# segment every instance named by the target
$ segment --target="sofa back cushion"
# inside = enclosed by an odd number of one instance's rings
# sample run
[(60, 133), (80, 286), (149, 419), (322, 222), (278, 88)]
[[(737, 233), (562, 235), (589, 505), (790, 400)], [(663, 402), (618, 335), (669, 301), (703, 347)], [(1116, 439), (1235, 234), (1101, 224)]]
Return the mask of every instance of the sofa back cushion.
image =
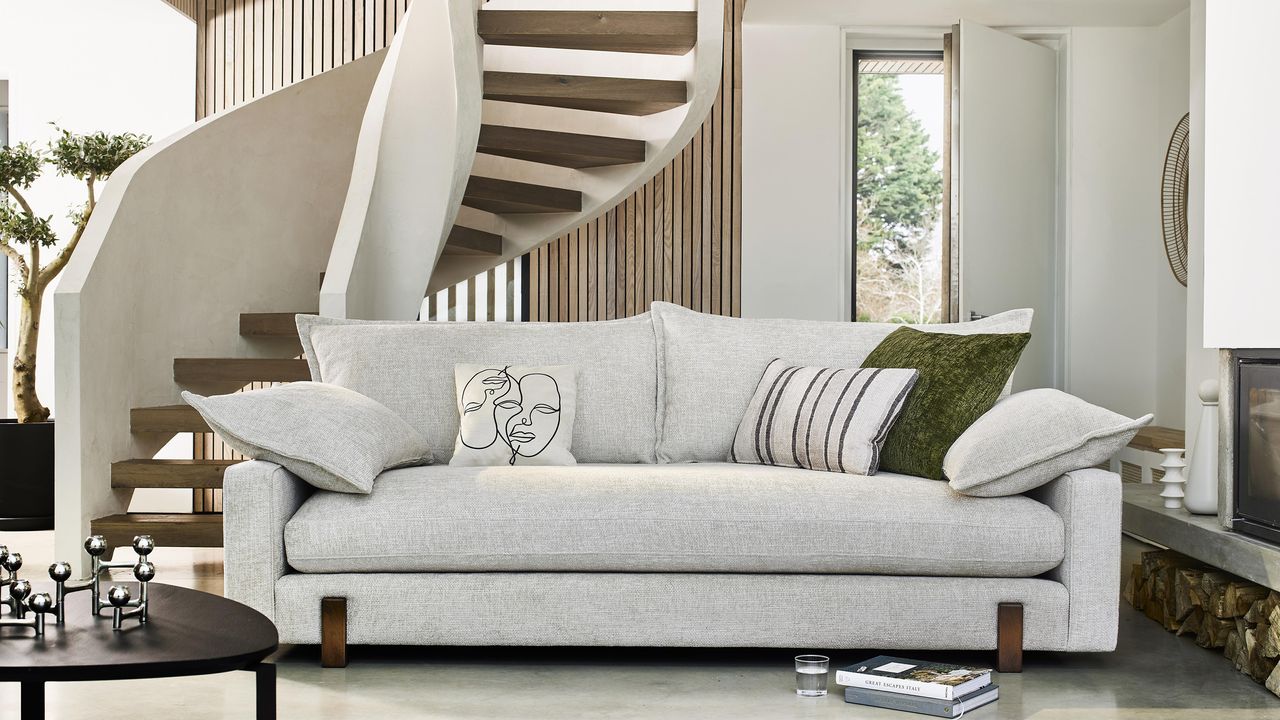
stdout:
[[(764, 370), (776, 357), (789, 364), (857, 368), (880, 341), (902, 325), (889, 323), (836, 322), (777, 319), (744, 319), (704, 314), (667, 303), (655, 302), (652, 307), (658, 343), (659, 368), (657, 457), (659, 462), (723, 462), (730, 456), (735, 434)], [(1032, 310), (1020, 308), (971, 322), (912, 326), (924, 331), (960, 334), (1030, 332)]]
[(450, 460), (459, 426), (453, 370), (458, 363), (500, 363), (530, 365), (568, 365), (576, 368), (577, 402), (571, 451), (581, 463), (651, 463), (655, 461), (657, 372), (655, 335), (650, 313), (622, 320), (582, 323), (407, 322), (346, 320), (301, 315), (297, 318), (299, 333), (313, 380), (349, 388), (382, 403), (424, 433), (438, 463)]

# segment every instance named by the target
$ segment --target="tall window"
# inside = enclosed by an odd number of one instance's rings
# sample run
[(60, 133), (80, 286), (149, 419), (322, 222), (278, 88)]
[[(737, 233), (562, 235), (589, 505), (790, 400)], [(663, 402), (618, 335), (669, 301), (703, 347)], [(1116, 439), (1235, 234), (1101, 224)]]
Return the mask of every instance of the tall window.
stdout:
[(853, 318), (860, 321), (915, 323), (941, 322), (944, 318), (943, 257), (943, 164), (946, 97), (945, 99), (942, 53), (889, 54), (860, 52), (855, 54), (856, 79), (855, 108), (855, 185)]

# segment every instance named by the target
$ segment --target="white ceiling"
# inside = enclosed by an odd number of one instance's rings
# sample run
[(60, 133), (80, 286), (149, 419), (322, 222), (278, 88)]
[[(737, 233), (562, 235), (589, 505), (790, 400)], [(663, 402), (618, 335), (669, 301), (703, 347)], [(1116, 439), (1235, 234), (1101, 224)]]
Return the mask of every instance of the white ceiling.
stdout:
[(1160, 24), (1187, 8), (1190, 0), (748, 0), (743, 22), (750, 24), (788, 24), (857, 26), (949, 26), (961, 18), (986, 25), (1032, 27), (1083, 26), (1144, 26)]

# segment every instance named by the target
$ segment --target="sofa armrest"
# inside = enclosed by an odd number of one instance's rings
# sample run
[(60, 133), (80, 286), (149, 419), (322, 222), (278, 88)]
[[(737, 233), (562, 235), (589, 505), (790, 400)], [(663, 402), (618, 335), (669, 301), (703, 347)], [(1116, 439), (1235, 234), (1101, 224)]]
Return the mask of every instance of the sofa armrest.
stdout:
[(314, 489), (282, 466), (270, 462), (254, 460), (236, 464), (228, 468), (224, 476), (223, 497), (224, 531), (224, 567), (226, 596), (252, 607), (275, 621), (275, 588), (277, 580), (289, 571), (285, 558), (284, 526)]
[(1045, 575), (1063, 584), (1069, 593), (1067, 651), (1113, 651), (1117, 643), (1120, 582), (1121, 516), (1121, 479), (1116, 473), (1092, 468), (1072, 471), (1027, 494), (1052, 508), (1063, 520), (1065, 532), (1065, 554), (1061, 564)]

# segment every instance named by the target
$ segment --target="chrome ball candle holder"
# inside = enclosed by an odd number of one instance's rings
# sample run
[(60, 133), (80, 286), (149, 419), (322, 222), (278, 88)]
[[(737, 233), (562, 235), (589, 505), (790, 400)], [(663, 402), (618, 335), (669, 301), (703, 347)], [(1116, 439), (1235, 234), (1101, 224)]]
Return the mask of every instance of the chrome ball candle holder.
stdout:
[[(43, 635), (45, 614), (53, 614), (58, 625), (65, 623), (66, 596), (74, 592), (89, 591), (91, 595), (90, 611), (99, 617), (104, 609), (111, 609), (113, 630), (120, 630), (125, 619), (135, 618), (144, 624), (148, 621), (149, 594), (147, 585), (155, 576), (155, 566), (147, 559), (156, 546), (150, 535), (135, 536), (131, 545), (137, 556), (136, 562), (110, 562), (101, 560), (109, 547), (102, 536), (96, 535), (86, 539), (84, 547), (91, 560), (90, 580), (73, 584), (69, 582), (72, 572), (71, 564), (61, 561), (51, 564), (47, 572), (55, 584), (55, 595), (51, 597), (45, 593), (32, 596), (30, 581), (19, 579), (17, 573), (22, 564), (21, 556), (0, 545), (0, 567), (6, 574), (0, 578), (0, 589), (7, 589), (7, 596), (0, 600), (0, 605), (9, 607), (12, 617), (0, 620), (0, 627), (7, 625), (20, 625), (34, 628), (37, 636)], [(128, 586), (113, 585), (104, 593), (102, 589), (102, 575), (110, 570), (130, 568), (139, 584), (138, 598), (134, 598)], [(34, 617), (26, 617), (28, 610)]]
[(21, 554), (9, 552), (7, 547), (0, 545), (0, 570), (4, 571), (0, 578), (0, 590), (4, 591), (0, 604), (9, 610), (9, 617), (0, 617), (0, 628), (9, 627), (21, 627), (33, 629), (37, 637), (44, 635), (46, 615), (53, 614), (53, 601), (49, 594), (45, 593), (34, 594), (30, 581), (18, 578), (18, 571), (22, 566)]
[[(94, 615), (101, 615), (101, 610), (112, 609), (113, 629), (120, 630), (124, 619), (135, 618), (144, 625), (148, 620), (148, 584), (155, 576), (155, 566), (147, 559), (156, 546), (150, 535), (134, 536), (132, 547), (137, 556), (136, 562), (109, 562), (101, 560), (108, 547), (102, 535), (95, 535), (86, 539), (84, 547), (91, 560), (90, 578), (87, 582), (73, 586), (66, 585), (72, 569), (65, 563), (56, 563), (50, 567), (50, 577), (55, 581), (59, 624), (63, 621), (62, 606), (67, 593), (89, 590), (91, 594), (90, 608)], [(104, 595), (101, 582), (102, 575), (111, 569), (131, 569), (139, 585), (138, 597), (133, 599), (127, 586), (113, 585)]]

